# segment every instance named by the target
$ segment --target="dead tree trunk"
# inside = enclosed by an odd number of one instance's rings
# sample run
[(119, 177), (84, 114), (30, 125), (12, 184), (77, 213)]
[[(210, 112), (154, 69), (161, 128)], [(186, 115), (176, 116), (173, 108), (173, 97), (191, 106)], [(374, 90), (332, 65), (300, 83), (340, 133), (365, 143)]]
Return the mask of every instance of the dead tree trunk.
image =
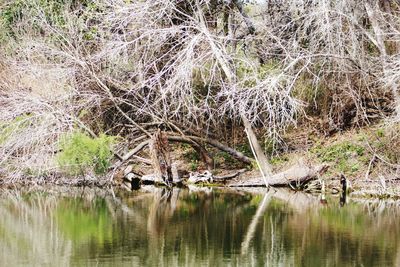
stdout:
[(251, 126), (251, 124), (248, 120), (244, 114), (241, 115), (241, 116), (249, 142), (250, 145), (258, 166), (262, 174), (263, 179), (266, 186), (268, 186), (268, 182), (267, 179), (269, 179), (272, 175), (272, 170), (268, 162), (268, 160), (261, 146), (258, 141), (256, 136)]
[[(282, 186), (285, 187), (287, 186), (300, 187), (304, 185), (311, 180), (316, 178), (320, 175), (327, 171), (328, 167), (327, 165), (311, 166), (304, 165), (300, 163), (297, 165), (295, 165), (285, 171), (272, 175), (268, 181), (270, 186), (278, 187)], [(265, 184), (262, 177), (257, 177), (255, 178), (251, 178), (243, 182), (234, 182), (228, 186), (232, 187), (265, 186)]]
[[(244, 110), (240, 110), (240, 116), (245, 128), (246, 133), (248, 137), (254, 155), (256, 159), (257, 164), (262, 174), (265, 185), (268, 186), (269, 183), (268, 180), (271, 176), (271, 169), (269, 166), (267, 158), (264, 153), (259, 143), (250, 123), (245, 114)], [(236, 77), (233, 69), (229, 65), (229, 61), (225, 58), (223, 53), (212, 37), (206, 26), (204, 19), (200, 6), (198, 2), (196, 2), (199, 12), (199, 18), (203, 27), (203, 32), (206, 36), (209, 44), (218, 62), (221, 66), (221, 68), (226, 77), (227, 81), (231, 84), (235, 84)], [(250, 28), (249, 32), (254, 32)], [(233, 2), (238, 3), (237, 0)], [(237, 6), (239, 9), (240, 11), (240, 6)], [(248, 24), (249, 27), (253, 25)], [(245, 22), (249, 24), (249, 21)]]
[(154, 169), (155, 173), (155, 182), (160, 183), (171, 184), (173, 180), (172, 167), (172, 163), (170, 155), (170, 152), (167, 135), (159, 129), (152, 137), (149, 144), (149, 148), (151, 157), (152, 165)]

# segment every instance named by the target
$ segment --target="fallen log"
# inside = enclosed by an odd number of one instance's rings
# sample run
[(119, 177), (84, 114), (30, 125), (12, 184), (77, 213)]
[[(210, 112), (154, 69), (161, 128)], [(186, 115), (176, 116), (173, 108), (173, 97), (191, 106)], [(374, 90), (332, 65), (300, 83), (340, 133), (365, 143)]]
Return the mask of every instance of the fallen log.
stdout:
[(188, 183), (194, 184), (199, 183), (213, 183), (213, 178), (214, 178), (212, 173), (208, 171), (204, 171), (203, 173), (191, 172), (189, 176)]
[[(295, 165), (287, 170), (274, 175), (270, 178), (268, 185), (276, 187), (299, 187), (303, 186), (310, 181), (319, 177), (317, 176), (323, 174), (328, 169), (328, 165), (321, 165), (313, 167), (305, 165)], [(246, 169), (242, 169), (232, 174), (221, 176), (214, 176), (208, 171), (201, 173), (191, 173), (189, 179), (186, 181), (190, 184), (205, 183), (225, 183), (226, 181), (238, 176), (246, 171)], [(157, 174), (151, 174), (140, 176), (130, 173), (125, 175), (125, 179), (132, 183), (132, 187), (140, 186), (141, 184), (146, 185), (165, 185), (165, 182), (157, 180)], [(255, 177), (242, 182), (235, 182), (226, 184), (227, 187), (265, 187), (265, 183), (263, 177)], [(170, 184), (174, 186), (181, 185), (183, 181), (175, 178)]]
[[(276, 174), (271, 177), (268, 181), (268, 185), (277, 187), (290, 186), (299, 187), (304, 185), (310, 181), (317, 178), (319, 174), (320, 175), (324, 173), (328, 169), (328, 165), (321, 165), (312, 167), (305, 165), (295, 165), (287, 170)], [(251, 178), (243, 182), (235, 182), (227, 186), (231, 187), (244, 187), (265, 186), (265, 183), (262, 177), (258, 177), (254, 178)]]
[[(131, 185), (131, 189), (138, 189), (143, 185), (151, 185), (160, 186), (164, 186), (167, 184), (163, 181), (161, 181), (157, 180), (156, 175), (157, 174), (151, 174), (140, 176), (135, 175), (131, 173), (124, 177), (124, 181), (129, 182)], [(179, 183), (172, 182), (171, 184), (174, 185), (178, 185)]]
[(188, 136), (184, 137), (180, 136), (168, 136), (169, 141), (184, 142), (191, 142), (195, 141), (197, 142), (206, 143), (217, 148), (222, 151), (226, 152), (234, 158), (238, 160), (247, 164), (251, 164), (254, 160), (246, 156), (242, 153), (232, 148), (225, 145), (214, 139), (200, 138), (202, 137), (192, 136)]
[(239, 170), (233, 173), (221, 176), (216, 176), (214, 177), (214, 181), (219, 182), (224, 182), (228, 180), (232, 179), (247, 171), (246, 169), (242, 169), (240, 170)]
[(149, 159), (138, 156), (137, 155), (133, 155), (132, 158), (137, 161), (147, 165), (151, 165), (152, 163), (153, 162)]
[(149, 144), (150, 140), (146, 140), (139, 144), (133, 149), (131, 150), (120, 158), (122, 159), (115, 164), (111, 167), (115, 169), (120, 167), (121, 166), (132, 157), (143, 149)]
[[(208, 154), (204, 147), (197, 143), (206, 143), (217, 148), (222, 151), (226, 152), (234, 158), (242, 162), (248, 164), (252, 164), (253, 160), (242, 153), (217, 141), (213, 139), (202, 138), (195, 136), (184, 136), (168, 135), (167, 137), (168, 141), (175, 142), (179, 142), (186, 143), (191, 145), (198, 151), (208, 167), (213, 164), (213, 160)], [(123, 165), (127, 161), (138, 153), (147, 146), (148, 146), (151, 140), (145, 140), (139, 144), (134, 148), (121, 157), (119, 161), (115, 164), (114, 164), (112, 168), (117, 168)], [(149, 160), (139, 157), (137, 159), (149, 165)]]
[[(190, 176), (187, 181), (187, 182), (192, 184), (201, 183), (208, 183), (212, 182), (213, 177), (211, 173), (208, 171), (206, 171), (202, 173), (197, 173), (195, 172), (190, 174)], [(156, 174), (147, 174), (149, 175), (144, 175), (140, 177), (141, 183), (144, 184), (149, 185), (154, 184), (165, 185), (162, 183), (158, 183), (156, 179)], [(180, 178), (172, 181), (172, 185), (178, 185), (182, 184), (182, 179)]]

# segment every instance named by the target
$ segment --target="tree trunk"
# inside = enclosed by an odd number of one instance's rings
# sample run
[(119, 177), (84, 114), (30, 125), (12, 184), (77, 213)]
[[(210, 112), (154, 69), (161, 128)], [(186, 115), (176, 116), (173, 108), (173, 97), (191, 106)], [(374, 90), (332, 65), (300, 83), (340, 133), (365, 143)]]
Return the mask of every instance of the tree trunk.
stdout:
[[(253, 130), (249, 121), (242, 110), (240, 116), (245, 127), (246, 133), (248, 137), (252, 150), (257, 162), (257, 164), (262, 174), (264, 181), (265, 185), (268, 186), (268, 179), (271, 174), (271, 170), (269, 167), (267, 158), (263, 152), (262, 148), (258, 142), (257, 138)], [(210, 46), (226, 77), (228, 82), (233, 85), (236, 79), (236, 75), (229, 65), (228, 61), (224, 56), (221, 50), (215, 42), (211, 36), (208, 30), (204, 21), (203, 14), (199, 14), (200, 21), (203, 25), (204, 34), (205, 34), (208, 40)], [(196, 2), (198, 7), (199, 12), (202, 12), (198, 2)]]
[(258, 141), (256, 136), (252, 128), (250, 123), (244, 114), (241, 115), (241, 116), (250, 145), (254, 155), (256, 159), (257, 164), (262, 174), (263, 179), (266, 186), (268, 186), (269, 183), (268, 178), (272, 176), (272, 172), (266, 156), (264, 153), (262, 148)]
[[(274, 175), (270, 177), (268, 181), (270, 186), (277, 186), (275, 187), (284, 186), (289, 186), (289, 185), (297, 187), (303, 185), (313, 179), (314, 179), (323, 173), (328, 169), (328, 165), (323, 165), (312, 167), (301, 165), (295, 165), (287, 170)], [(263, 186), (265, 185), (263, 180), (260, 176), (255, 178), (252, 178), (241, 183), (236, 183), (228, 185), (234, 187), (259, 186)]]
[(152, 137), (149, 144), (149, 148), (151, 157), (152, 165), (154, 169), (155, 173), (155, 182), (170, 184), (172, 182), (173, 178), (171, 165), (172, 165), (170, 154), (169, 144), (168, 143), (168, 139), (165, 133), (159, 129)]
[(187, 137), (179, 136), (168, 136), (168, 140), (171, 141), (188, 143), (189, 144), (193, 144), (193, 141), (206, 143), (219, 149), (222, 151), (226, 152), (234, 158), (238, 160), (247, 164), (251, 164), (253, 160), (242, 153), (230, 147), (229, 147), (214, 139), (203, 138), (195, 136), (185, 136)]

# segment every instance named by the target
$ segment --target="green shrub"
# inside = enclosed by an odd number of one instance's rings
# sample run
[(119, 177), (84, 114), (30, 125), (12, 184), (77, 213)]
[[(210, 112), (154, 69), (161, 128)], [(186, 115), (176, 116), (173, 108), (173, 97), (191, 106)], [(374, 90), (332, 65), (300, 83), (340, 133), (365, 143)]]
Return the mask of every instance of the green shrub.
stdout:
[(254, 68), (253, 67), (248, 65), (242, 61), (237, 62), (237, 67), (236, 72), (238, 80), (243, 81), (245, 86), (247, 86), (251, 87), (255, 86), (257, 82), (253, 74), (259, 79), (263, 80), (264, 79), (271, 75), (276, 75), (280, 73), (280, 67), (279, 62), (272, 60), (268, 62), (260, 65)]
[(11, 36), (14, 37), (14, 33), (13, 28), (18, 20), (20, 20), (22, 16), (24, 5), (23, 1), (19, 0), (17, 0), (4, 7), (0, 12), (0, 43), (5, 42), (7, 38)]
[(271, 157), (270, 159), (270, 163), (275, 166), (283, 165), (284, 164), (288, 162), (289, 162), (289, 157), (285, 155), (281, 155), (279, 156)]
[(105, 173), (110, 165), (110, 161), (113, 155), (112, 146), (115, 142), (117, 138), (103, 134), (96, 138), (92, 138), (85, 134), (80, 132), (74, 132), (61, 138), (60, 146), (61, 152), (58, 156), (58, 164), (72, 174), (83, 174), (85, 171), (92, 170), (97, 174), (101, 174)]

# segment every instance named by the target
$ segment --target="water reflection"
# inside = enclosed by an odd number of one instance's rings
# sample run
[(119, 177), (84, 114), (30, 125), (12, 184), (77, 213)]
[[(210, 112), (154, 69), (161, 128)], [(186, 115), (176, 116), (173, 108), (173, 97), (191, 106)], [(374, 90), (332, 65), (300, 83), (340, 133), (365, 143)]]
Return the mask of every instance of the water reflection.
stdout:
[(1, 253), (0, 262), (0, 266), (14, 266), (18, 265), (33, 266), (43, 266), (47, 265), (68, 266), (73, 252), (72, 242), (64, 238), (56, 225), (54, 213), (58, 208), (57, 206), (58, 200), (52, 197), (36, 198), (34, 202), (27, 198), (23, 198), (18, 194), (9, 193), (6, 200), (2, 199), (0, 206), (0, 249)]
[(320, 197), (281, 190), (273, 190), (256, 193), (246, 193), (242, 191), (224, 191), (216, 189), (197, 189), (190, 190), (172, 189), (153, 189), (147, 192), (118, 192), (114, 195), (85, 190), (65, 195), (57, 193), (26, 193), (5, 191), (0, 199), (0, 266), (24, 265), (29, 266), (173, 266), (269, 266), (400, 266), (400, 252), (399, 248), (400, 224), (397, 219), (400, 211), (396, 203), (392, 205), (383, 202), (355, 203), (350, 200), (344, 207), (341, 199), (328, 197), (325, 204), (321, 204)]

